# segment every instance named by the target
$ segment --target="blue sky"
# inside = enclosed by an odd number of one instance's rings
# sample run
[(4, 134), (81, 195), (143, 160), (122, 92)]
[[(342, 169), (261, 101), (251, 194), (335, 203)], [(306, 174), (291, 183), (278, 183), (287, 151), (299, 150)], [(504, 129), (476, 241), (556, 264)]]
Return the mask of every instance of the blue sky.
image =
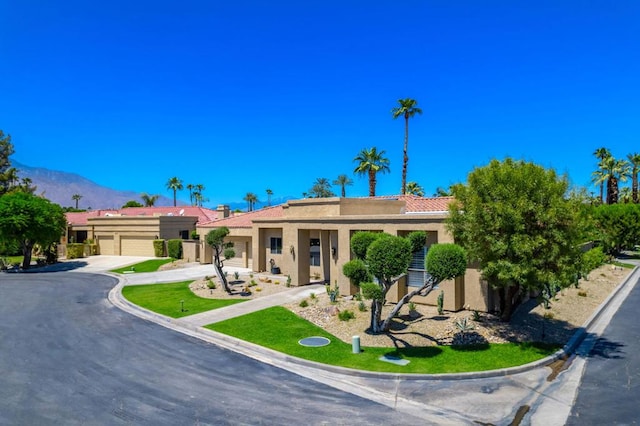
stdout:
[(363, 148), (378, 147), (390, 160), (391, 173), (378, 176), (377, 195), (397, 194), (400, 190), (404, 120), (393, 120), (390, 112), (400, 98), (415, 98), (424, 113), (410, 121), (408, 181), (417, 181), (428, 193), (464, 180), (473, 168), (507, 156), (532, 161), (568, 174), (573, 184), (587, 187), (596, 164), (593, 150), (606, 145), (617, 158), (640, 150), (640, 1), (361, 1), (168, 1), (116, 0), (107, 2), (0, 0), (0, 97), (0, 129), (12, 135), (16, 152), (12, 159), (28, 165), (77, 173), (111, 188), (172, 196), (164, 185), (170, 177), (177, 176), (185, 183), (204, 184), (208, 205), (241, 201), (248, 191), (265, 201), (267, 187), (278, 197), (300, 197), (320, 176), (332, 180), (345, 173), (354, 179), (347, 196), (367, 196), (367, 178), (353, 175), (354, 158)]

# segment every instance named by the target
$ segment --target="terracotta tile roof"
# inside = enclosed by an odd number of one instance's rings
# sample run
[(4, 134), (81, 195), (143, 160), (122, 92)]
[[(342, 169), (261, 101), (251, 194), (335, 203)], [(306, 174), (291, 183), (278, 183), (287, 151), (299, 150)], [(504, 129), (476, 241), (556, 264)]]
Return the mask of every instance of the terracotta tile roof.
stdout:
[(401, 200), (406, 202), (406, 213), (416, 213), (439, 212), (444, 212), (448, 211), (448, 205), (453, 201), (453, 197), (421, 197), (413, 195), (397, 195), (393, 196), (384, 196), (368, 197), (366, 198), (383, 199), (394, 199)]
[(199, 224), (199, 226), (208, 227), (220, 227), (225, 226), (229, 228), (248, 228), (252, 227), (253, 220), (257, 218), (277, 218), (283, 216), (283, 205), (279, 205), (277, 206), (267, 207), (247, 213), (237, 213), (233, 216), (227, 218)]
[(211, 222), (217, 218), (217, 211), (202, 207), (184, 206), (179, 206), (175, 207), (136, 207), (112, 210), (95, 210), (84, 212), (72, 212), (66, 213), (67, 222), (73, 225), (79, 226), (88, 224), (88, 218), (93, 217), (103, 217), (109, 214), (128, 216), (151, 216), (158, 215), (165, 216), (169, 215), (178, 216), (197, 216), (199, 223)]

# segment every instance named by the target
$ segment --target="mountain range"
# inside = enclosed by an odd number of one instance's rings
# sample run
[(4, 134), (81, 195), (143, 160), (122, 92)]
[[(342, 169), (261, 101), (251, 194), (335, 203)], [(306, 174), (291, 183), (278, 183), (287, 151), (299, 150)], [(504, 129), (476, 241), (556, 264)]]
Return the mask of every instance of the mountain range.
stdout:
[[(72, 199), (74, 194), (78, 194), (82, 197), (78, 202), (78, 209), (104, 209), (119, 208), (131, 200), (143, 203), (139, 192), (115, 190), (98, 184), (77, 174), (29, 166), (13, 161), (11, 165), (17, 169), (19, 178), (30, 178), (33, 185), (37, 187), (35, 193), (43, 196), (51, 201), (64, 207), (76, 207), (76, 201)], [(158, 206), (173, 206), (173, 199), (161, 195), (154, 204)]]
[[(100, 185), (78, 174), (38, 167), (33, 167), (12, 161), (12, 166), (17, 169), (19, 178), (29, 178), (36, 189), (35, 194), (44, 196), (51, 201), (64, 207), (76, 207), (76, 202), (72, 197), (76, 194), (82, 195), (77, 205), (79, 209), (118, 209), (131, 200), (143, 203), (140, 192), (117, 190)], [(173, 199), (162, 195), (155, 201), (155, 206), (173, 206)], [(244, 202), (225, 203), (233, 210), (245, 210), (247, 206)], [(281, 204), (294, 197), (282, 197), (272, 200), (272, 205)], [(266, 202), (260, 202), (254, 207), (257, 209), (266, 206)], [(186, 204), (178, 200), (178, 205), (186, 205)]]

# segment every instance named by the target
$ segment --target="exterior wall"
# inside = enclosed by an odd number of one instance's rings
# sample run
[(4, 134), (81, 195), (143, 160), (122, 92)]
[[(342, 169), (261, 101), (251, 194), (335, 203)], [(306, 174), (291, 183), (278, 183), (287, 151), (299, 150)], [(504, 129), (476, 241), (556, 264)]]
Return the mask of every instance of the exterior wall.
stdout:
[(189, 232), (194, 229), (198, 217), (178, 216), (109, 216), (105, 217), (88, 218), (88, 226), (92, 231), (100, 248), (100, 254), (123, 255), (133, 255), (154, 256), (153, 240), (158, 238), (169, 239), (179, 238), (179, 231), (185, 231)]
[(183, 250), (183, 258), (188, 262), (195, 262), (199, 261), (200, 245), (198, 240), (185, 240), (182, 242)]

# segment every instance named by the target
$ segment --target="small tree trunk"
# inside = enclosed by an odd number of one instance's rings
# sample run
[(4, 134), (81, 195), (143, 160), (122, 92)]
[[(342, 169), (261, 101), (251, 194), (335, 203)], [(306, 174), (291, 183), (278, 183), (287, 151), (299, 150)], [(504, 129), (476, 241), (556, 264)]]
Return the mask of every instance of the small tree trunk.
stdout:
[(507, 322), (511, 320), (512, 315), (519, 303), (520, 297), (519, 290), (521, 286), (514, 284), (505, 289), (505, 307), (501, 314), (501, 320)]
[(31, 261), (32, 257), (33, 242), (29, 241), (30, 240), (26, 240), (21, 243), (23, 250), (23, 261), (22, 268), (27, 270), (30, 266)]
[(430, 280), (427, 280), (423, 286), (418, 288), (407, 294), (402, 298), (397, 303), (388, 316), (384, 321), (381, 328), (385, 332), (389, 330), (391, 321), (397, 314), (406, 303), (408, 303), (411, 298), (420, 293), (423, 296), (427, 296), (433, 289), (438, 283)]
[(382, 328), (381, 315), (382, 311), (383, 301), (373, 299), (371, 306), (371, 318), (370, 329), (373, 334), (377, 334), (382, 332)]

